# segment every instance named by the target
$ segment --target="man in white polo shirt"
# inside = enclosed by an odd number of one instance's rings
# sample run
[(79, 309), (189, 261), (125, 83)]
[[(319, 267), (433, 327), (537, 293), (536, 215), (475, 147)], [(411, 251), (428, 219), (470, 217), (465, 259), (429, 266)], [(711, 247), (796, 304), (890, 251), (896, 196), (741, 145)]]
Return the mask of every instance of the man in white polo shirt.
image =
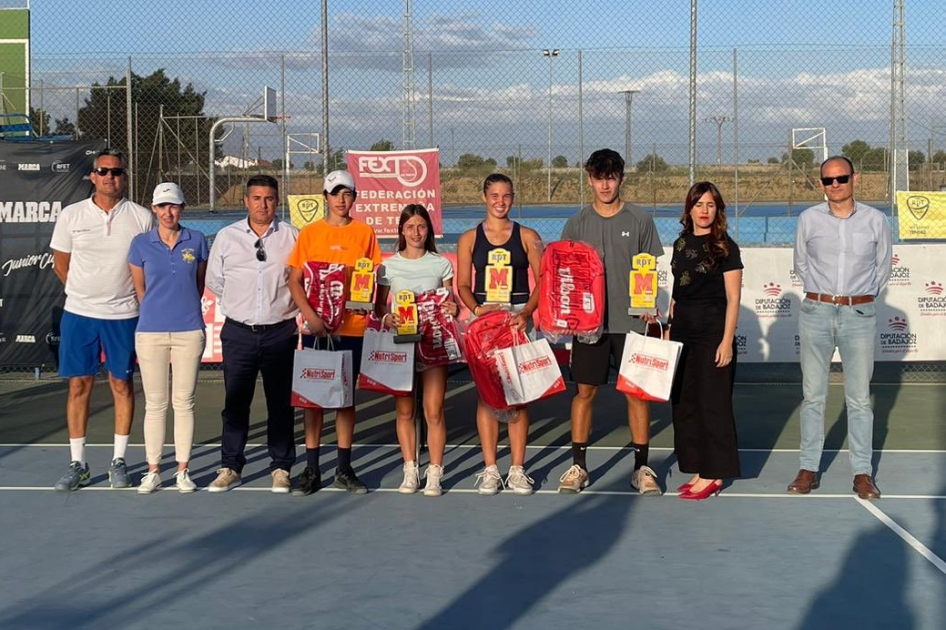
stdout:
[(114, 452), (108, 475), (113, 489), (131, 486), (124, 460), (134, 413), (134, 393), (132, 381), (135, 360), (134, 337), (139, 308), (127, 260), (131, 241), (137, 235), (153, 229), (153, 214), (147, 209), (124, 198), (126, 175), (123, 154), (108, 149), (97, 154), (90, 177), (96, 191), (90, 198), (64, 208), (55, 226), (50, 245), (53, 251), (54, 271), (65, 286), (66, 299), (61, 325), (59, 375), (70, 380), (66, 413), (70, 442), (71, 463), (68, 470), (54, 486), (57, 491), (72, 491), (89, 483), (91, 476), (85, 456), (85, 443), (91, 393), (103, 350), (115, 409)]

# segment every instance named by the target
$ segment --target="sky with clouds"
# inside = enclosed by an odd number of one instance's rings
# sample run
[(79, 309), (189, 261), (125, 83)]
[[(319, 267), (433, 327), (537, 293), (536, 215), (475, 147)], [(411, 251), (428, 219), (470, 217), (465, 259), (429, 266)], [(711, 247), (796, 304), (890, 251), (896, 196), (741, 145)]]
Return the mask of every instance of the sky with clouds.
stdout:
[[(516, 151), (545, 157), (551, 96), (554, 151), (575, 160), (580, 145), (624, 145), (626, 103), (619, 91), (633, 88), (633, 140), (639, 154), (652, 145), (678, 162), (687, 139), (689, 0), (599, 2), (567, 0), (417, 0), (413, 2), (418, 144), (502, 158)], [(859, 137), (877, 145), (886, 142), (889, 108), (892, 1), (868, 0), (852, 3), (787, 0), (703, 0), (699, 6), (698, 140), (705, 155), (714, 156), (717, 127), (706, 119), (738, 113), (741, 156), (761, 158), (778, 152), (794, 126), (825, 126), (838, 145)], [(278, 87), (285, 76), (285, 104), (293, 130), (318, 131), (321, 126), (320, 4), (311, 0), (187, 2), (176, 0), (81, 1), (32, 0), (33, 71), (49, 86), (81, 85), (122, 75), (129, 55), (136, 73), (145, 74), (161, 67), (208, 94), (207, 110), (220, 115), (238, 114), (254, 101), (264, 83)], [(329, 1), (331, 125), (334, 145), (356, 148), (384, 137), (401, 142), (403, 1), (384, 0)], [(907, 2), (909, 135), (925, 151), (927, 137), (936, 134), (941, 103), (946, 99), (946, 33), (937, 26), (946, 21), (946, 5), (929, 2)], [(540, 51), (557, 47), (561, 54), (550, 62)], [(725, 141), (731, 154), (732, 124), (725, 124)], [(738, 111), (734, 104), (733, 70), (738, 76)], [(69, 100), (50, 87), (50, 102)]]

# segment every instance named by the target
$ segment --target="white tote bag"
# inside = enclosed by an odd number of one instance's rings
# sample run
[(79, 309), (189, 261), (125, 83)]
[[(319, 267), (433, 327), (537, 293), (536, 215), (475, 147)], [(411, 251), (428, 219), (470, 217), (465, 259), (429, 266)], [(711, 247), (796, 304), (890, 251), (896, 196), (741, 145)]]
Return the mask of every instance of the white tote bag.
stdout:
[(547, 340), (543, 338), (535, 341), (493, 351), (507, 404), (512, 405), (521, 405), (547, 397), (565, 390), (564, 380), (556, 358)]
[(682, 349), (682, 343), (654, 337), (649, 337), (632, 332), (627, 334), (618, 377), (617, 389), (625, 393), (643, 400), (664, 402), (669, 399), (675, 372)]
[(413, 388), (415, 343), (398, 344), (394, 342), (394, 334), (369, 328), (365, 330), (361, 362), (361, 369), (358, 380), (358, 389), (382, 392), (397, 396), (409, 395)]
[(291, 404), (295, 407), (333, 409), (348, 407), (353, 404), (353, 385), (352, 356), (350, 350), (339, 351), (301, 348), (295, 351), (293, 365), (293, 374)]

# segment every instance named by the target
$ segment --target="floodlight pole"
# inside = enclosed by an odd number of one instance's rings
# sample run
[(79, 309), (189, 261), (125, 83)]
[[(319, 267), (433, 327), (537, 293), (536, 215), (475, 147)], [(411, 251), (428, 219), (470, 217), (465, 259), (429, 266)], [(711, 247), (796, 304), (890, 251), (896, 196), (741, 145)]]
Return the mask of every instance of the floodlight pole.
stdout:
[(625, 95), (626, 116), (625, 127), (625, 162), (627, 166), (626, 170), (631, 170), (632, 159), (631, 156), (631, 138), (632, 120), (631, 113), (632, 109), (633, 95), (641, 91), (628, 89), (618, 92)]
[(549, 93), (548, 116), (548, 161), (547, 165), (548, 183), (548, 201), (551, 201), (551, 189), (552, 145), (552, 88), (553, 84), (552, 63), (553, 59), (561, 54), (559, 49), (544, 49), (542, 54), (549, 59)]

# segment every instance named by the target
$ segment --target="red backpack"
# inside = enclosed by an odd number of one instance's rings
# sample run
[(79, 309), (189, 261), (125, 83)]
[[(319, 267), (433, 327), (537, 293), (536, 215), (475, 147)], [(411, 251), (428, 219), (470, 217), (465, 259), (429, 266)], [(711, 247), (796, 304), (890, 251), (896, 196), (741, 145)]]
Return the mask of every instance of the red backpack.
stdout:
[(509, 409), (493, 352), (494, 350), (511, 347), (517, 344), (523, 344), (529, 341), (525, 333), (512, 326), (513, 315), (509, 312), (500, 310), (486, 313), (474, 319), (469, 325), (464, 335), (467, 360), (471, 374), (480, 396), (487, 405), (496, 410)]
[(426, 368), (462, 361), (462, 352), (460, 344), (460, 336), (455, 319), (442, 311), (441, 306), (451, 298), (451, 291), (445, 287), (416, 294), (415, 301), (418, 311), (420, 340), (416, 346), (415, 360), (417, 364)]
[(551, 243), (545, 248), (541, 263), (541, 288), (538, 307), (538, 326), (554, 343), (566, 336), (578, 336), (592, 340), (598, 338), (602, 332), (605, 302), (605, 279), (603, 262), (597, 250), (586, 242), (564, 240)]

